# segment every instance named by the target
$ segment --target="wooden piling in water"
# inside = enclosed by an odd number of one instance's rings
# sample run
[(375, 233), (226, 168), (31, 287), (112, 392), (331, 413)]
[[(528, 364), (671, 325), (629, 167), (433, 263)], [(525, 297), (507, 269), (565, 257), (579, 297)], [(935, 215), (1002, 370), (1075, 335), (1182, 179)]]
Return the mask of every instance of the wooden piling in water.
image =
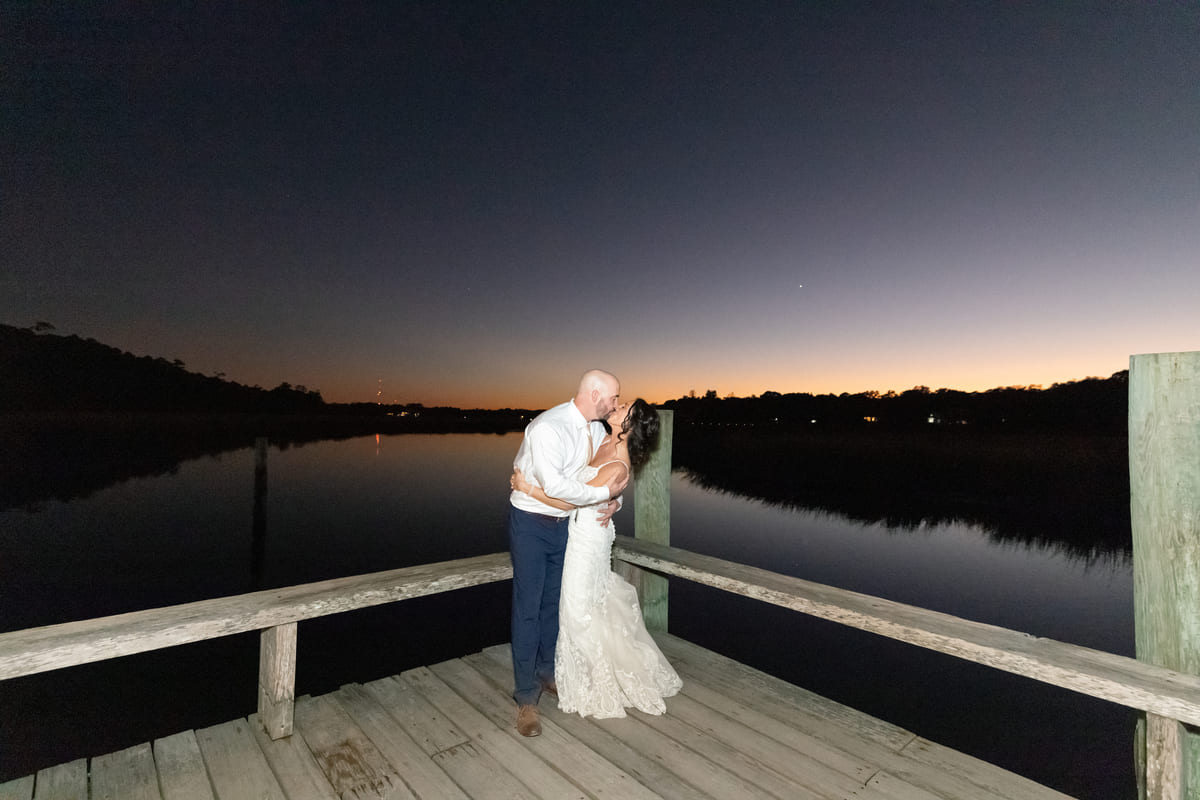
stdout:
[[(1130, 358), (1129, 385), (1129, 452), (1134, 589), (1136, 658), (1184, 673), (1200, 676), (1200, 352), (1140, 354)], [(1177, 800), (1200, 797), (1200, 736), (1174, 720), (1149, 715), (1139, 727), (1137, 745), (1139, 792), (1149, 800)]]
[[(659, 410), (660, 434), (658, 445), (635, 479), (635, 507), (634, 536), (638, 539), (666, 545), (670, 545), (670, 502), (671, 454), (673, 443), (673, 410)], [(668, 627), (668, 579), (629, 564), (618, 562), (618, 571), (636, 587), (643, 611), (643, 616), (648, 629), (666, 632)]]
[(252, 585), (257, 588), (261, 585), (265, 565), (267, 497), (268, 488), (267, 477), (268, 438), (258, 436), (255, 441), (254, 494), (253, 502), (251, 567)]

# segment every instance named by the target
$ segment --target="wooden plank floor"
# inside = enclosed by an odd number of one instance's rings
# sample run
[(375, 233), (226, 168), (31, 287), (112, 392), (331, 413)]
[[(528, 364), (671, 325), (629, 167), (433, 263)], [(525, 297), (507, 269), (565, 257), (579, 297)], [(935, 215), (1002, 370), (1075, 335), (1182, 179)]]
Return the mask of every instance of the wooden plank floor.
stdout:
[(559, 712), (550, 698), (542, 700), (544, 735), (527, 740), (515, 733), (509, 655), (507, 645), (363, 685), (351, 684), (331, 694), (297, 700), (294, 736), (271, 742), (254, 716), (168, 737), (107, 755), (62, 765), (0, 785), (0, 800), (98, 799), (115, 800), (372, 800), (378, 798), (743, 798), (753, 797), (888, 800), (1039, 800), (1066, 796), (796, 687), (677, 638), (663, 634), (658, 641), (685, 681), (682, 693), (668, 701), (668, 713), (660, 718), (634, 712), (626, 719), (594, 721)]

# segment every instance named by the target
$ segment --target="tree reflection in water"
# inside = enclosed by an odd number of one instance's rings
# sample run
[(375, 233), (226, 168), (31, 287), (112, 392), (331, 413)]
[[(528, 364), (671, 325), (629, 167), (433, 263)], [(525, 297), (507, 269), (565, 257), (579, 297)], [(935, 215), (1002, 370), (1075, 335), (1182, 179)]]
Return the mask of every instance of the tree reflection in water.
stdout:
[(673, 466), (700, 487), (741, 495), (782, 507), (819, 510), (901, 531), (937, 523), (960, 522), (981, 526), (996, 540), (1062, 550), (1082, 559), (1127, 557), (1131, 550), (1127, 440), (1123, 435), (977, 432), (965, 430), (901, 431), (843, 431), (824, 433), (694, 429), (675, 432)]

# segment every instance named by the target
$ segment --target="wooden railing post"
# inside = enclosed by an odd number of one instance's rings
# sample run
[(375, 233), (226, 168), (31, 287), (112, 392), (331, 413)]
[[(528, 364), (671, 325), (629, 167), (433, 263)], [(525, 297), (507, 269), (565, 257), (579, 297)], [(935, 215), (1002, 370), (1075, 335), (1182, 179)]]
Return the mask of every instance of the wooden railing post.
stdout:
[(265, 629), (261, 633), (258, 713), (260, 720), (272, 740), (291, 735), (293, 730), (297, 635), (297, 623), (292, 622)]
[[(635, 483), (635, 538), (665, 545), (670, 545), (670, 505), (671, 453), (673, 445), (673, 410), (659, 410), (660, 434), (658, 445), (638, 474)], [(637, 588), (647, 629), (666, 632), (668, 625), (668, 579), (628, 564), (618, 564), (618, 571)]]
[(1185, 752), (1188, 734), (1184, 725), (1176, 720), (1149, 713), (1145, 716), (1146, 731), (1145, 736), (1146, 755), (1145, 776), (1145, 795), (1148, 800), (1176, 800), (1183, 797), (1188, 773)]
[[(1135, 355), (1130, 358), (1129, 385), (1129, 450), (1136, 651), (1137, 659), (1185, 673), (1200, 675), (1200, 352)], [(1144, 796), (1156, 800), (1200, 798), (1200, 736), (1189, 732), (1174, 720), (1148, 715), (1149, 719), (1139, 724), (1137, 771)]]

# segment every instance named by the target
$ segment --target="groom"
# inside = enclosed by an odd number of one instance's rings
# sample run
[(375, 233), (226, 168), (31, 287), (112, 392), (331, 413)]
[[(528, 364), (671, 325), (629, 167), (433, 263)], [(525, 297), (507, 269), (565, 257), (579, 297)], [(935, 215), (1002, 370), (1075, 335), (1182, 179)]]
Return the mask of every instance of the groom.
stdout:
[[(513, 572), (511, 636), (518, 732), (524, 736), (537, 736), (542, 732), (537, 703), (543, 689), (557, 695), (554, 679), (554, 659), (558, 628), (558, 609), (569, 512), (546, 505), (521, 492), (513, 491), (510, 497), (509, 538)], [(629, 476), (613, 479), (606, 486), (592, 487), (574, 478), (589, 461), (605, 434), (601, 421), (617, 407), (620, 389), (618, 379), (608, 372), (592, 370), (583, 375), (574, 398), (539, 414), (528, 426), (513, 465), (549, 496), (582, 507), (615, 498), (624, 488)]]

